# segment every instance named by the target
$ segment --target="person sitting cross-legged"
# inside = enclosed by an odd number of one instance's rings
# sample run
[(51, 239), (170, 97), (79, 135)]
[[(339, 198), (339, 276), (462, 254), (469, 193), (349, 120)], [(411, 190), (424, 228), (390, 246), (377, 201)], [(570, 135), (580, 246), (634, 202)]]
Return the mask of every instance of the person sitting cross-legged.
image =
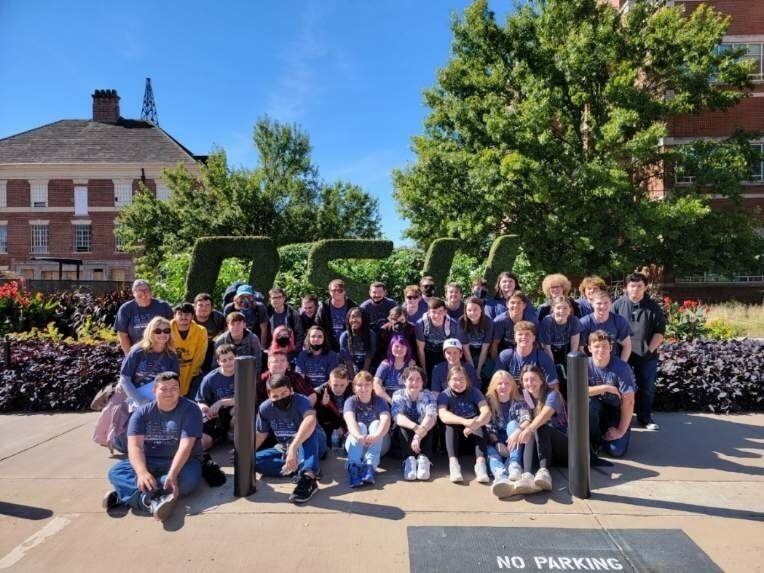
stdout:
[(198, 485), (202, 477), (202, 447), (200, 439), (202, 435), (202, 413), (195, 403), (181, 396), (178, 373), (166, 371), (156, 375), (154, 386), (154, 400), (137, 408), (131, 416), (127, 430), (128, 459), (120, 461), (109, 470), (108, 477), (114, 489), (103, 497), (103, 506), (107, 511), (119, 505), (127, 505), (139, 512), (150, 512), (158, 521), (165, 521), (170, 515), (179, 497), (190, 494)]
[[(276, 477), (296, 474), (300, 477), (289, 501), (299, 504), (309, 501), (318, 490), (317, 481), (319, 473), (319, 460), (326, 452), (326, 438), (321, 428), (317, 423), (316, 412), (308, 398), (293, 391), (291, 379), (284, 374), (280, 373), (271, 375), (266, 384), (268, 398), (259, 407), (256, 421), (255, 444), (255, 468), (264, 476)], [(257, 450), (271, 434), (275, 437), (276, 443), (273, 447)]]

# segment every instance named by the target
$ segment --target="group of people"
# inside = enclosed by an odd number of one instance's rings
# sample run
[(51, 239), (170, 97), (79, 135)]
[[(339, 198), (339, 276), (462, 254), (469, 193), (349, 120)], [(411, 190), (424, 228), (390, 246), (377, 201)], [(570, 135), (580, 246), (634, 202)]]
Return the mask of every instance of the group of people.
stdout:
[(255, 465), (263, 476), (293, 476), (296, 484), (289, 501), (305, 504), (318, 490), (320, 462), (330, 448), (345, 453), (348, 485), (353, 488), (374, 483), (380, 459), (391, 450), (401, 458), (404, 480), (428, 480), (435, 453), (446, 451), (450, 481), (464, 481), (460, 455), (474, 456), (474, 479), (487, 484), (498, 498), (552, 489), (551, 466), (567, 464), (566, 355), (581, 350), (588, 354), (590, 458), (593, 465), (613, 465), (600, 456), (620, 457), (627, 453), (633, 414), (646, 430), (660, 429), (651, 414), (659, 348), (666, 329), (661, 307), (647, 295), (647, 276), (636, 272), (627, 277), (624, 295), (613, 301), (602, 278), (591, 276), (581, 281), (578, 300), (571, 297), (572, 284), (563, 274), (551, 274), (542, 281), (545, 302), (536, 309), (512, 273), (502, 272), (490, 294), (484, 280), (477, 280), (466, 298), (459, 283), (447, 283), (440, 299), (432, 276), (405, 288), (401, 304), (389, 297), (383, 282), (371, 283), (368, 298), (358, 305), (348, 297), (343, 280), (331, 280), (325, 301), (312, 294), (302, 297), (300, 309), (290, 307), (284, 289), (273, 287), (264, 298), (248, 284), (235, 285), (219, 312), (206, 292), (174, 307), (153, 297), (147, 281), (135, 280), (132, 300), (120, 307), (115, 324), (124, 357), (119, 378), (131, 413), (125, 432), (113, 441), (128, 456), (108, 473), (113, 488), (104, 498), (105, 509), (124, 504), (166, 520), (178, 498), (193, 490), (201, 479), (204, 451), (231, 438), (234, 416), (235, 358), (253, 356), (256, 373)]

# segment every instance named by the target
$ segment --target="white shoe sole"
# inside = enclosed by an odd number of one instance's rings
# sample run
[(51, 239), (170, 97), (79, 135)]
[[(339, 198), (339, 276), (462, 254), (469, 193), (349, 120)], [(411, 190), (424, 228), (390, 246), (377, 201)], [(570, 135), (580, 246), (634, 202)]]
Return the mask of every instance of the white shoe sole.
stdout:
[(500, 480), (502, 481), (497, 481), (492, 484), (491, 489), (493, 495), (500, 499), (502, 498), (509, 497), (513, 495), (515, 490), (514, 484), (506, 480)]

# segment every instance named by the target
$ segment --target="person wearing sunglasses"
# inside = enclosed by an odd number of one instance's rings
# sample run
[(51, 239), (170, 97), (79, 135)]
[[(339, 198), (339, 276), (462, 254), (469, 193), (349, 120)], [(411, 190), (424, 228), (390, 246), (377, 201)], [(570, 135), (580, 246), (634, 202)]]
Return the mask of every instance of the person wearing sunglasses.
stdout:
[(128, 405), (131, 411), (140, 405), (149, 402), (154, 399), (153, 387), (155, 378), (161, 373), (166, 371), (179, 372), (179, 362), (174, 343), (171, 336), (172, 328), (169, 320), (160, 316), (151, 319), (144, 331), (142, 340), (134, 345), (127, 354), (122, 363), (120, 373), (120, 383), (128, 398)]

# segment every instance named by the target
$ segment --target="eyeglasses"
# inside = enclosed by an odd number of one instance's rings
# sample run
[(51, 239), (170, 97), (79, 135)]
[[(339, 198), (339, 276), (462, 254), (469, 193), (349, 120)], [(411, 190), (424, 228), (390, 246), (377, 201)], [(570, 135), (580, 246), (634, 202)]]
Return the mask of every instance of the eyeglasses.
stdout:
[(419, 298), (418, 296), (414, 295), (407, 295), (405, 298), (408, 300), (415, 300)]
[(153, 333), (158, 335), (161, 334), (171, 334), (171, 328), (167, 328), (161, 329), (158, 328), (153, 330)]
[(330, 289), (330, 292), (344, 292), (345, 289), (340, 287), (337, 287)]

